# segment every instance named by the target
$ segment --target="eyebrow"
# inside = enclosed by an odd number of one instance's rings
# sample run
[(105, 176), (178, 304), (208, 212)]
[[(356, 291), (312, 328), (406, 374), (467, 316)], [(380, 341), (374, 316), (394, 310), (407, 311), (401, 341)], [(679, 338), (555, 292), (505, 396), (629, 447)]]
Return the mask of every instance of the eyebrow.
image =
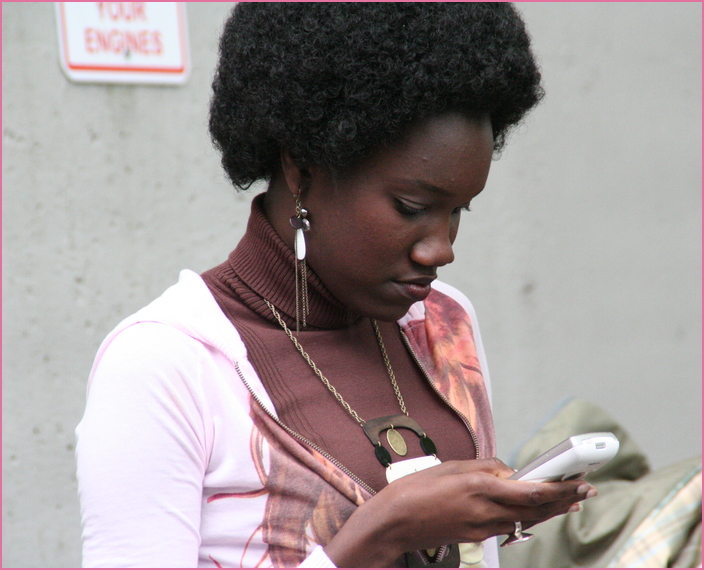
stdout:
[(423, 180), (415, 179), (410, 179), (393, 177), (391, 180), (398, 183), (405, 184), (410, 184), (418, 187), (419, 188), (430, 192), (447, 196), (452, 194), (451, 192), (443, 188), (430, 183)]

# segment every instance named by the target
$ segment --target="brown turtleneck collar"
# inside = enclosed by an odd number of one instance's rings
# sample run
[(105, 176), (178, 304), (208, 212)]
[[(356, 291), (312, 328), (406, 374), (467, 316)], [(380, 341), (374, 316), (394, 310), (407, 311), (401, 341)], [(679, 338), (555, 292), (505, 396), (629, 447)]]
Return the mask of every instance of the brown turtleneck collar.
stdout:
[[(291, 327), (295, 326), (294, 253), (284, 244), (267, 219), (263, 210), (263, 196), (257, 196), (253, 201), (247, 232), (227, 261), (201, 275), (224, 312), (236, 328), (247, 350), (247, 355), (271, 398), (280, 420), (291, 429), (311, 441), (337, 459), (376, 491), (386, 486), (385, 470), (376, 460), (373, 447), (362, 430), (316, 375), (275, 320), (263, 299), (267, 299), (276, 306)], [(323, 285), (313, 271), (308, 271), (308, 283), (311, 312), (308, 321), (314, 325), (301, 331), (297, 337), (315, 363), (350, 405), (364, 418), (383, 417), (401, 411), (370, 321), (346, 310)], [(436, 444), (441, 460), (473, 458), (475, 452), (471, 436), (462, 421), (434, 391), (407, 350), (396, 323), (378, 322), (399, 388), (411, 416), (421, 424)], [(407, 458), (423, 454), (412, 434)], [(390, 451), (395, 461), (404, 459)]]
[[(226, 262), (216, 268), (220, 280), (228, 285), (249, 308), (267, 320), (276, 322), (264, 299), (269, 300), (278, 310), (289, 327), (295, 327), (295, 290), (294, 267), (295, 254), (281, 239), (267, 218), (263, 206), (265, 194), (260, 194), (253, 199), (246, 233)], [(309, 267), (307, 272), (309, 313), (307, 320), (309, 330), (343, 328), (357, 321), (361, 316), (345, 308), (328, 290), (319, 278)]]

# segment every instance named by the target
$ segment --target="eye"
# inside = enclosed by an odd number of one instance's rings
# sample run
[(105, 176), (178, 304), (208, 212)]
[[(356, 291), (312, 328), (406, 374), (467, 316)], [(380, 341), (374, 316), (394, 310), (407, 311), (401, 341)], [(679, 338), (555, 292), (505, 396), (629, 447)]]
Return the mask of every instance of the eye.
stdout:
[(421, 215), (427, 211), (427, 207), (414, 207), (400, 200), (395, 199), (395, 204), (398, 211), (402, 214), (409, 217), (414, 216)]
[(462, 214), (460, 213), (464, 211), (468, 212), (471, 211), (469, 204), (466, 204), (454, 209), (452, 214), (458, 214), (456, 215)]

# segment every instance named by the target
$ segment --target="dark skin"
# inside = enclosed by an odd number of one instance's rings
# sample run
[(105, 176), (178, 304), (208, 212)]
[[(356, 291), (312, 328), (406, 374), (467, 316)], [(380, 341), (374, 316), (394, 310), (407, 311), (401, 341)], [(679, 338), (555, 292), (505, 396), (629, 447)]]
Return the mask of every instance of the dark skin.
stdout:
[(395, 481), (357, 509), (325, 549), (331, 560), (339, 567), (388, 567), (404, 552), (459, 542), (480, 542), (492, 536), (513, 533), (515, 520), (521, 520), (527, 528), (556, 516), (575, 510), (574, 504), (596, 494), (594, 488), (585, 482), (533, 483), (506, 480), (514, 471), (496, 458), (465, 461), (450, 461)]
[[(265, 204), (267, 215), (281, 238), (293, 249), (294, 231), (289, 222), (297, 194), (310, 213), (311, 230), (306, 233), (307, 261), (336, 298), (362, 316), (390, 322), (401, 318), (413, 303), (426, 297), (438, 268), (454, 260), (452, 246), (458, 230), (461, 213), (484, 188), (492, 159), (493, 139), (489, 118), (471, 118), (458, 113), (448, 113), (413, 124), (396, 143), (375, 153), (346, 176), (336, 177), (318, 165), (297, 165), (288, 152), (282, 151), (282, 167), (269, 184)], [(579, 502), (596, 494), (594, 487), (580, 480), (555, 483), (533, 483), (506, 480), (515, 471), (496, 458), (464, 461), (451, 461), (405, 477), (390, 484), (355, 511), (324, 550), (338, 567), (378, 567), (391, 565), (405, 551), (434, 548), (454, 542), (478, 542), (497, 535), (513, 533), (515, 521), (522, 521), (525, 528), (579, 508)]]
[(465, 121), (455, 114), (418, 124), (394, 145), (374, 154), (346, 177), (335, 177), (316, 164), (300, 168), (285, 151), (282, 156), (282, 171), (274, 177), (267, 192), (265, 207), (272, 224), (287, 245), (293, 248), (294, 232), (288, 220), (294, 212), (295, 195), (302, 192), (302, 205), (308, 209), (311, 228), (306, 234), (307, 262), (338, 300), (361, 315), (384, 321), (394, 321), (402, 317), (413, 303), (427, 295), (438, 268), (454, 261), (452, 245), (456, 236), (462, 211), (484, 187), (492, 160), (493, 140), (489, 121)]

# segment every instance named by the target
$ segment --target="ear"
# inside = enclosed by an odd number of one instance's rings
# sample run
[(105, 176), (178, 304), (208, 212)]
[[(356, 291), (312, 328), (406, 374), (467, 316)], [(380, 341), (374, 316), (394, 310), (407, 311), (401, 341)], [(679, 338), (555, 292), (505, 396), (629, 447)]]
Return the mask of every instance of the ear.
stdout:
[(309, 169), (305, 166), (300, 166), (288, 149), (282, 147), (281, 154), (281, 162), (284, 178), (289, 191), (292, 195), (297, 196), (303, 192), (309, 187), (311, 175)]

